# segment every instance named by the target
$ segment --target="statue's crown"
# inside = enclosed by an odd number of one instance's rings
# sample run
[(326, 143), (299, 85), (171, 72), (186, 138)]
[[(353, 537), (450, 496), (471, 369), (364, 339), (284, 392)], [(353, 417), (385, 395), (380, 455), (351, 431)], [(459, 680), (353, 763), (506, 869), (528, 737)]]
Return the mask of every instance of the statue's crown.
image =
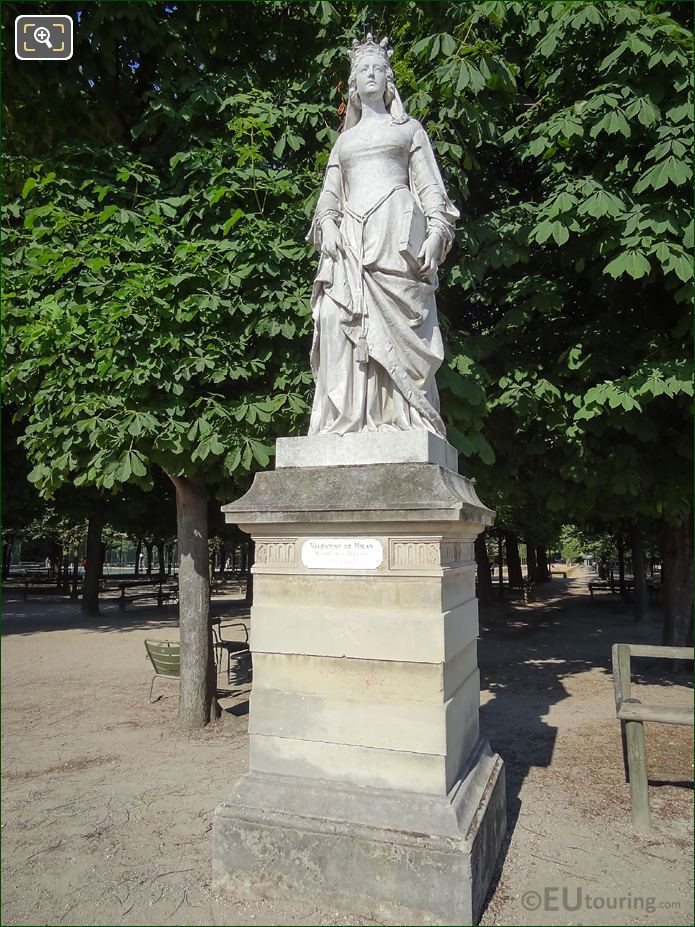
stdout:
[(388, 48), (388, 37), (385, 36), (379, 43), (375, 42), (371, 33), (367, 33), (366, 40), (361, 43), (356, 39), (353, 40), (352, 45), (348, 52), (351, 62), (351, 66), (355, 64), (359, 58), (368, 53), (375, 53), (381, 55), (387, 64), (393, 53), (393, 49)]

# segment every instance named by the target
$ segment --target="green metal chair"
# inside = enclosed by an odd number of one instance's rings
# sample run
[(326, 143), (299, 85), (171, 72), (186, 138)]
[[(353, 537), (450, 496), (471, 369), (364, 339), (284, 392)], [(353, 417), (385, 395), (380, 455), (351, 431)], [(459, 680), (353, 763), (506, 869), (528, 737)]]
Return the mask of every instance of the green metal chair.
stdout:
[(226, 628), (239, 627), (243, 630), (246, 641), (234, 641), (223, 638), (221, 632), (222, 626), (220, 617), (216, 616), (211, 619), (213, 642), (216, 653), (216, 664), (219, 673), (224, 653), (227, 658), (227, 679), (229, 685), (240, 686), (250, 683), (252, 679), (252, 659), (248, 639), (248, 629), (243, 622), (234, 622), (225, 625)]
[(154, 684), (157, 677), (180, 678), (180, 642), (145, 640), (146, 651), (155, 672), (151, 685), (149, 699), (150, 703), (154, 702), (152, 696)]

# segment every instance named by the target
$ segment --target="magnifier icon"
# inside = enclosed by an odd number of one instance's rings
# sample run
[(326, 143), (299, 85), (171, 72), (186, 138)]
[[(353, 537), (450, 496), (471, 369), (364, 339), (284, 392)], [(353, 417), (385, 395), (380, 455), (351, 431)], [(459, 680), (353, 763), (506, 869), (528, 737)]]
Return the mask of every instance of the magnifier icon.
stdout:
[(45, 44), (49, 49), (53, 49), (50, 39), (50, 31), (46, 27), (40, 26), (34, 30), (34, 40), (38, 43)]

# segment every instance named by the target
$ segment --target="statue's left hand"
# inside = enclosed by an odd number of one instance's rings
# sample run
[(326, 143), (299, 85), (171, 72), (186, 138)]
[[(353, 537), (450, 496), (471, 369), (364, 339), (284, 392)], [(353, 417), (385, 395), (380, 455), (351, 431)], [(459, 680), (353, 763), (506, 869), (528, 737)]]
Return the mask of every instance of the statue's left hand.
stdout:
[(427, 278), (433, 277), (437, 270), (438, 266), (437, 255), (440, 245), (439, 236), (435, 234), (430, 234), (426, 239), (419, 253), (418, 258), (420, 265), (420, 276)]

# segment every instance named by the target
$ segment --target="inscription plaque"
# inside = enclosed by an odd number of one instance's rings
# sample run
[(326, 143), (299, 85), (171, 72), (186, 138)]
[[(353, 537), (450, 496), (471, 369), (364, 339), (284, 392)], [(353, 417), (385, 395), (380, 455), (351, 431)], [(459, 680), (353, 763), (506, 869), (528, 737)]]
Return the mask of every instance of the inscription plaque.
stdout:
[(317, 538), (307, 540), (303, 543), (301, 553), (303, 565), (310, 569), (345, 569), (349, 570), (376, 569), (382, 564), (384, 558), (382, 543), (376, 539), (370, 538)]

